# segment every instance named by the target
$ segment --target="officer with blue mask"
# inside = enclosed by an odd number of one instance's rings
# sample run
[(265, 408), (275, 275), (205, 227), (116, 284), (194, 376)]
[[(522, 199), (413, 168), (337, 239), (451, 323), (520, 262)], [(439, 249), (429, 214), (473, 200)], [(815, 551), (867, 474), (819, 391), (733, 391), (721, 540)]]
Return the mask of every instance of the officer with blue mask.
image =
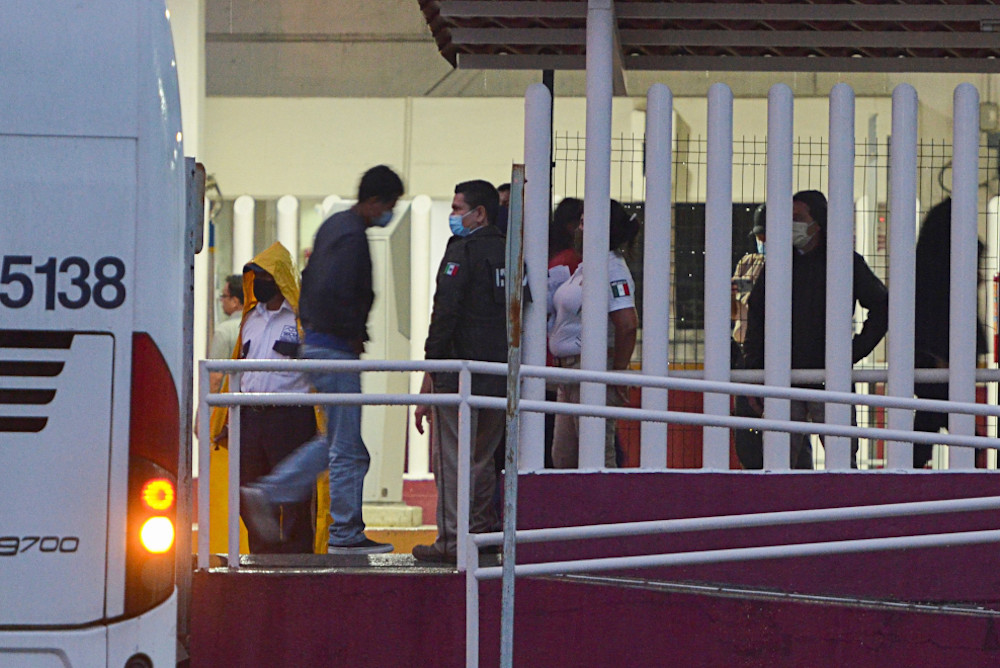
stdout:
[[(476, 180), (456, 185), (449, 222), (452, 233), (437, 273), (431, 320), (425, 345), (425, 359), (462, 359), (503, 362), (507, 359), (505, 267), (505, 237), (495, 224), (499, 206), (498, 192), (488, 181)], [(415, 545), (412, 555), (420, 561), (455, 563), (457, 550), (458, 416), (456, 406), (419, 406), (415, 412), (415, 424), (422, 434), (425, 420), (432, 422), (433, 466), (438, 494), (438, 537), (432, 545)], [(493, 498), (496, 476), (493, 459), (504, 432), (505, 410), (472, 409), (472, 442), (470, 531), (478, 533), (496, 530), (499, 525)], [(454, 394), (458, 389), (457, 373), (434, 373), (426, 375), (420, 392)], [(505, 396), (506, 383), (505, 377), (473, 374), (471, 391), (474, 395)]]

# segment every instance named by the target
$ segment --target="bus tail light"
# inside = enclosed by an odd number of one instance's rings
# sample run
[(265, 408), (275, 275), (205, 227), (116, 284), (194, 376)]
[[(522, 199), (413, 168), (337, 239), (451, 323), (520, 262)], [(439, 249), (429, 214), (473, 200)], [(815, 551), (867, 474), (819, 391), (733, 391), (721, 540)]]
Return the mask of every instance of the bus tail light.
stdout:
[(166, 361), (150, 336), (144, 333), (134, 333), (132, 344), (132, 377), (129, 440), (128, 528), (127, 532), (125, 608), (125, 616), (135, 616), (152, 608), (170, 596), (174, 587), (176, 500), (176, 482), (180, 443), (180, 414), (177, 388)]

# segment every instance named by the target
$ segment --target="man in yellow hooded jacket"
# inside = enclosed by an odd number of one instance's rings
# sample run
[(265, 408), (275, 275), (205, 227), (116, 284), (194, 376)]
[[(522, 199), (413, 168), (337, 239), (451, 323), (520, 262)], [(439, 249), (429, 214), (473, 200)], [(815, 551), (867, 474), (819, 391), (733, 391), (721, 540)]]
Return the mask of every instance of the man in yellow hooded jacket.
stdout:
[[(291, 359), (297, 357), (300, 339), (297, 315), (298, 309), (299, 285), (289, 251), (276, 242), (244, 267), (243, 276), (244, 293), (247, 297), (234, 355), (238, 359)], [(301, 443), (313, 437), (316, 432), (315, 412), (312, 406), (246, 406), (240, 412), (241, 441), (240, 484), (247, 485), (266, 475)], [(279, 530), (279, 538), (262, 534), (252, 523), (247, 522), (250, 553), (312, 553), (314, 544), (313, 499), (307, 499), (281, 504), (275, 515)], [(296, 372), (248, 372), (241, 375), (241, 392), (288, 392), (305, 393), (311, 391), (309, 380), (304, 374)], [(223, 423), (221, 417), (213, 422), (221, 434)]]

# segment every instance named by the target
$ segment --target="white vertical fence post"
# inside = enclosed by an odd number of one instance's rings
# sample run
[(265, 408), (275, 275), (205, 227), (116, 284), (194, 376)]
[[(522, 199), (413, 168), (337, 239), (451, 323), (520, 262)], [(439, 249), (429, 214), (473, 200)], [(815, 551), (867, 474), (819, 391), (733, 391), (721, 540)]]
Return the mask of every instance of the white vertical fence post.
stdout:
[(284, 195), (277, 202), (277, 226), (276, 235), (277, 239), (290, 253), (296, 265), (299, 265), (299, 201), (294, 195)]
[[(953, 175), (951, 237), (949, 340), (949, 401), (975, 403), (976, 337), (977, 318), (978, 228), (977, 212), (979, 180), (979, 93), (970, 83), (962, 83), (954, 90), (953, 139)], [(952, 412), (949, 416), (948, 433), (971, 436), (975, 434), (975, 416)], [(949, 447), (949, 469), (974, 469), (975, 451), (969, 448)]]
[[(732, 146), (733, 98), (731, 89), (726, 84), (716, 83), (710, 87), (708, 98), (707, 189), (705, 217), (704, 317), (705, 343), (704, 371), (706, 380), (727, 382), (730, 378), (732, 234), (732, 192), (733, 150)], [(728, 469), (730, 436), (728, 428), (704, 427), (703, 468)], [(704, 398), (704, 412), (709, 415), (730, 415), (730, 396), (723, 394), (705, 393)]]
[[(550, 120), (552, 101), (548, 88), (544, 84), (538, 83), (528, 87), (525, 97), (525, 180), (523, 230), (523, 249), (529, 289), (534, 298), (524, 303), (522, 359), (526, 365), (544, 366), (546, 358), (546, 306), (548, 251), (549, 199), (551, 177), (550, 160), (551, 131)], [(528, 471), (544, 468), (544, 413), (525, 412), (521, 414), (519, 470)], [(523, 380), (522, 397), (528, 400), (545, 400), (545, 379), (528, 378)]]
[[(765, 277), (765, 383), (770, 386), (788, 387), (790, 383), (791, 345), (791, 279), (792, 257), (791, 229), (792, 207), (792, 171), (793, 101), (791, 89), (786, 84), (776, 84), (770, 88), (768, 99), (768, 115), (766, 223), (767, 254)], [(789, 437), (787, 433), (768, 431), (763, 434), (763, 465), (765, 469), (781, 470), (789, 468)], [(787, 420), (790, 414), (789, 400), (770, 397), (765, 399), (765, 415), (768, 419)]]
[[(412, 200), (410, 212), (410, 358), (414, 360), (424, 359), (424, 345), (429, 326), (431, 295), (429, 285), (429, 278), (431, 274), (431, 240), (430, 216), (432, 201), (427, 195), (419, 195)], [(430, 477), (429, 434), (419, 434), (413, 420), (408, 420), (408, 439), (406, 477), (410, 479), (426, 479)], [(415, 394), (420, 392), (423, 377), (423, 373), (411, 373), (409, 382), (410, 392)], [(408, 412), (411, 418), (416, 407), (411, 406)]]
[[(826, 390), (848, 393), (852, 388), (853, 292), (845, 287), (853, 285), (854, 178), (855, 106), (854, 91), (846, 84), (840, 83), (833, 87), (830, 98), (829, 163), (829, 205), (826, 235), (827, 251), (826, 334)], [(827, 469), (845, 469), (850, 467), (850, 438), (827, 436), (825, 440), (825, 465)], [(825, 418), (827, 423), (846, 426), (850, 424), (852, 408), (848, 405), (831, 403), (825, 406)]]
[(199, 569), (207, 569), (209, 565), (210, 541), (210, 512), (211, 493), (210, 477), (211, 471), (210, 420), (211, 412), (205, 398), (210, 389), (209, 374), (202, 361), (199, 365), (199, 413), (200, 417), (198, 435), (199, 473), (198, 500), (198, 543), (197, 564)]
[(232, 244), (232, 273), (242, 275), (244, 265), (253, 259), (254, 253), (255, 201), (251, 196), (243, 195), (234, 200), (233, 217)]
[[(891, 396), (912, 398), (914, 381), (914, 317), (915, 241), (916, 191), (917, 95), (915, 89), (907, 84), (900, 84), (894, 89), (892, 99), (892, 131), (890, 153), (889, 286), (888, 359), (888, 376), (887, 393)], [(913, 444), (889, 440), (887, 444), (887, 467), (892, 468), (912, 468)], [(888, 428), (909, 431), (913, 425), (913, 411), (904, 409), (888, 409)]]
[[(667, 376), (669, 366), (669, 315), (671, 299), (670, 283), (671, 269), (672, 121), (672, 92), (664, 84), (654, 84), (647, 92), (646, 141), (645, 149), (646, 181), (644, 248), (644, 278), (647, 294), (659, 295), (654, 299), (645, 299), (643, 303), (642, 374), (649, 376)], [(644, 468), (663, 469), (667, 462), (667, 424), (645, 421), (641, 425), (641, 446), (640, 465)], [(650, 410), (668, 410), (668, 393), (667, 389), (643, 388), (642, 393), (642, 408)]]
[[(610, 193), (611, 129), (614, 12), (612, 0), (588, 0), (586, 39), (586, 140), (583, 270), (586, 278), (583, 285), (581, 369), (602, 371), (607, 369), (607, 332), (609, 291), (608, 272)], [(603, 468), (605, 459), (605, 419), (597, 417), (580, 416), (579, 421), (579, 468)], [(581, 404), (606, 406), (606, 385), (583, 381), (580, 388)]]
[(467, 364), (463, 364), (459, 373), (458, 392), (460, 399), (458, 407), (458, 454), (457, 477), (457, 556), (456, 563), (458, 571), (463, 571), (467, 568), (470, 507), (471, 463), (472, 413), (469, 403), (472, 380)]
[(473, 559), (473, 563), (466, 569), (466, 668), (478, 668), (479, 664), (479, 583), (474, 574), (478, 567), (478, 551), (469, 535), (466, 551)]
[[(228, 463), (228, 495), (227, 540), (228, 566), (232, 568), (239, 568), (240, 536), (239, 501), (241, 442), (241, 408), (238, 404), (229, 408)], [(232, 393), (241, 393), (241, 373), (230, 374)]]

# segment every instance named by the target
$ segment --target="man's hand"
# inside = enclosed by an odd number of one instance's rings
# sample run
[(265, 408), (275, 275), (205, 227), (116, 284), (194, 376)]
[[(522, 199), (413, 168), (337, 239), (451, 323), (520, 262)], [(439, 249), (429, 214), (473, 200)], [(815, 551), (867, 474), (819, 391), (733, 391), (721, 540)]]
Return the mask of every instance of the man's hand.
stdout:
[(424, 434), (424, 427), (423, 422), (425, 417), (428, 425), (432, 425), (432, 415), (430, 406), (421, 405), (416, 407), (414, 417), (416, 429), (420, 435)]
[[(421, 405), (416, 407), (414, 415), (415, 425), (418, 432), (421, 436), (424, 432), (423, 420), (427, 420), (428, 425), (432, 425), (432, 416), (431, 407), (426, 405)], [(433, 385), (432, 378), (430, 373), (425, 373), (422, 382), (420, 390), (420, 394), (428, 394), (433, 392)]]

